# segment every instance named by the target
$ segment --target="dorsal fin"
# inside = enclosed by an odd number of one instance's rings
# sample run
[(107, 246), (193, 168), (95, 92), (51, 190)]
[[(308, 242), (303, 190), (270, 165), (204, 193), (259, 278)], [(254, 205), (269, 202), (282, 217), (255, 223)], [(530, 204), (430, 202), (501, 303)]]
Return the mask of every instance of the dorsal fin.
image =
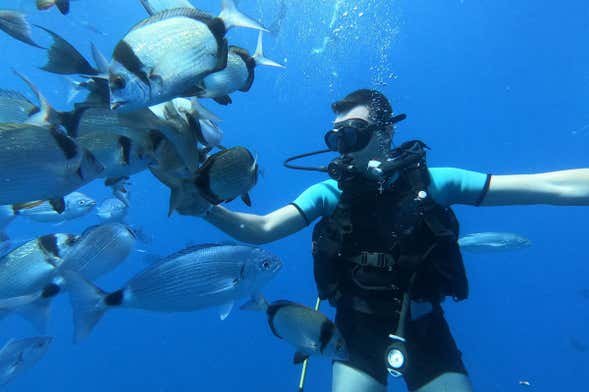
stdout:
[(176, 17), (185, 17), (200, 21), (205, 23), (217, 17), (214, 16), (194, 8), (175, 8), (166, 10), (156, 13), (149, 17), (139, 22), (132, 27), (130, 31), (132, 31), (151, 24), (159, 22), (163, 20), (170, 19)]

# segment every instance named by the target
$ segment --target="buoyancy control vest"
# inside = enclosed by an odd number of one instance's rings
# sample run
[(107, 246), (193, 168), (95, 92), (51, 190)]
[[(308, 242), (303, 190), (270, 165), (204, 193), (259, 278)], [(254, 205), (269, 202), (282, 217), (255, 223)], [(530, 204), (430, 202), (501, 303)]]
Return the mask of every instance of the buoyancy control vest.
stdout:
[[(356, 176), (337, 183), (343, 193), (332, 215), (324, 218), (315, 226), (313, 233), (314, 274), (319, 296), (337, 307), (350, 307), (361, 312), (379, 314), (398, 313), (405, 293), (413, 300), (437, 303), (444, 297), (450, 296), (457, 300), (462, 300), (468, 297), (468, 283), (458, 243), (459, 224), (452, 210), (437, 203), (428, 193), (430, 175), (426, 165), (425, 144), (419, 141), (410, 141), (391, 151), (391, 155), (408, 161), (406, 165), (396, 165), (395, 173), (387, 173), (379, 181), (363, 176)], [(415, 160), (416, 152), (421, 156)], [(394, 174), (394, 182), (389, 181)]]

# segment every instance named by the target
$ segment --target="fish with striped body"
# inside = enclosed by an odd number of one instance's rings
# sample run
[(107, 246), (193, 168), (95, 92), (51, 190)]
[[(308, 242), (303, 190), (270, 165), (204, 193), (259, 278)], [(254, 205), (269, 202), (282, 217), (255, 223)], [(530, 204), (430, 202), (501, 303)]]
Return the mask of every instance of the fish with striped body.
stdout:
[(48, 318), (51, 299), (63, 290), (63, 270), (74, 271), (86, 279), (93, 280), (107, 274), (125, 261), (136, 243), (136, 237), (133, 231), (124, 224), (112, 223), (89, 227), (79, 236), (68, 234), (57, 234), (44, 236), (24, 244), (0, 259), (0, 316), (4, 316), (11, 312), (16, 311), (31, 322), (40, 330), (44, 330)]
[(1, 205), (24, 203), (35, 200), (49, 200), (60, 198), (95, 179), (100, 175), (104, 168), (89, 151), (81, 147), (71, 138), (55, 130), (28, 124), (2, 123), (0, 127), (0, 182), (2, 189), (0, 193), (0, 201)]
[(122, 288), (109, 294), (104, 292), (74, 273), (63, 272), (74, 311), (75, 340), (78, 341), (88, 335), (107, 309), (119, 307), (134, 308), (159, 312), (184, 312), (223, 305), (225, 310), (223, 317), (228, 315), (234, 301), (255, 294), (274, 277), (283, 264), (278, 257), (263, 249), (245, 245), (206, 245), (190, 247), (162, 259), (136, 275)]
[(333, 322), (320, 312), (300, 304), (285, 300), (281, 300), (268, 304), (263, 297), (259, 296), (242, 306), (242, 309), (266, 311), (269, 327), (275, 336), (286, 341), (297, 349), (294, 358), (294, 363), (300, 363), (312, 355), (320, 355), (332, 359), (346, 360), (348, 356), (347, 348), (343, 337)]
[(114, 50), (109, 70), (109, 80), (111, 108), (129, 111), (165, 102), (177, 97), (196, 96), (199, 91), (198, 82), (207, 75), (224, 69), (227, 64), (228, 45), (224, 35), (231, 27), (240, 26), (263, 29), (260, 25), (238, 12), (232, 0), (224, 0), (222, 13), (217, 18), (194, 8), (177, 8), (156, 13), (133, 27), (117, 45)]
[(47, 336), (42, 336), (16, 340), (11, 338), (0, 350), (0, 385), (4, 385), (13, 380), (20, 373), (32, 367), (45, 356), (51, 343), (54, 338)]
[(38, 107), (30, 101), (23, 95), (19, 92), (7, 90), (0, 90), (0, 123), (25, 123), (33, 114), (38, 112)]

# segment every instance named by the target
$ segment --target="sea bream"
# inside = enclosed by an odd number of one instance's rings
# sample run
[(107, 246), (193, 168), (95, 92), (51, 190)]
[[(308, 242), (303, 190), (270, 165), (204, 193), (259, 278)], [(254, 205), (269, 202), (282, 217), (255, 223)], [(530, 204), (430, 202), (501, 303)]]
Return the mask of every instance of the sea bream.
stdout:
[(113, 223), (89, 227), (79, 236), (68, 234), (56, 234), (44, 236), (26, 243), (0, 258), (0, 316), (4, 316), (12, 312), (17, 312), (30, 321), (40, 330), (44, 330), (49, 314), (51, 299), (63, 290), (63, 270), (74, 271), (87, 279), (93, 280), (113, 270), (127, 259), (136, 242), (136, 236), (130, 228), (123, 224)]
[(47, 10), (53, 7), (54, 6), (56, 6), (61, 13), (65, 15), (69, 13), (70, 7), (70, 0), (36, 0), (37, 9), (42, 10)]
[(228, 44), (224, 36), (232, 26), (242, 26), (263, 29), (260, 25), (238, 12), (232, 0), (224, 0), (222, 13), (217, 18), (194, 8), (177, 8), (157, 13), (134, 26), (116, 46), (113, 53), (109, 71), (109, 79), (111, 108), (129, 111), (165, 102), (177, 97), (196, 96), (199, 91), (198, 83), (209, 74), (224, 69), (227, 64)]
[(60, 270), (67, 270), (74, 271), (82, 275), (86, 279), (93, 280), (110, 272), (124, 262), (131, 252), (136, 244), (137, 238), (134, 231), (128, 226), (124, 224), (113, 222), (90, 227), (81, 234), (63, 257), (63, 261), (60, 266)]
[(502, 232), (482, 232), (478, 233), (474, 233), (463, 236), (457, 241), (462, 251), (481, 253), (507, 251), (525, 248), (531, 246), (531, 241), (528, 239), (518, 234)]
[(198, 198), (203, 198), (210, 203), (217, 204), (230, 201), (240, 196), (246, 205), (251, 206), (249, 192), (257, 182), (259, 168), (256, 160), (246, 148), (239, 146), (222, 150), (210, 156), (191, 178), (180, 178), (170, 173), (155, 167), (150, 167), (151, 172), (161, 182), (170, 188), (171, 192), (168, 215), (176, 210), (184, 214), (189, 214), (194, 203)]
[(256, 66), (261, 65), (283, 68), (285, 67), (272, 60), (265, 58), (263, 53), (262, 32), (260, 31), (258, 37), (257, 49), (252, 57), (247, 50), (236, 46), (230, 46), (227, 61), (227, 66), (222, 70), (211, 74), (202, 79), (201, 86), (202, 92), (197, 95), (202, 98), (211, 98), (222, 105), (226, 105), (232, 102), (229, 95), (234, 92), (239, 91), (245, 92), (249, 91), (254, 81)]
[(14, 214), (18, 216), (22, 216), (38, 222), (55, 223), (59, 223), (79, 218), (90, 212), (97, 203), (90, 197), (80, 192), (73, 192), (60, 199), (49, 201), (39, 201), (13, 205), (11, 206)]
[(35, 47), (44, 49), (35, 42), (34, 42), (31, 35), (31, 27), (27, 20), (25, 15), (19, 12), (11, 10), (0, 10), (0, 29), (14, 38), (20, 41)]
[(219, 306), (223, 307), (222, 319), (228, 315), (234, 302), (238, 299), (251, 296), (260, 291), (276, 274), (283, 264), (278, 257), (263, 249), (245, 245), (225, 245), (207, 244), (187, 248), (164, 258), (137, 274), (122, 288), (111, 293), (105, 293), (84, 279), (79, 274), (63, 272), (74, 311), (75, 340), (78, 341), (87, 335), (108, 309), (120, 307), (141, 309), (159, 312), (184, 312)]
[(13, 123), (23, 123), (29, 119), (29, 117), (38, 111), (37, 106), (28, 100), (25, 96), (18, 92), (14, 91), (0, 89), (0, 123), (10, 122)]
[(332, 359), (346, 360), (348, 356), (345, 340), (333, 322), (320, 312), (300, 304), (285, 300), (281, 300), (268, 304), (262, 296), (258, 296), (242, 306), (242, 309), (266, 311), (269, 327), (275, 336), (286, 341), (297, 349), (294, 358), (294, 363), (300, 363), (312, 355), (320, 355)]
[(17, 339), (11, 339), (7, 341), (0, 351), (0, 385), (5, 385), (22, 372), (32, 367), (45, 356), (51, 343), (54, 338), (47, 336), (34, 337), (16, 340)]
[(104, 200), (97, 208), (97, 216), (104, 221), (108, 222), (113, 221), (118, 222), (122, 222), (125, 218), (127, 214), (128, 206), (122, 201), (119, 198), (113, 197)]
[(81, 147), (71, 138), (53, 129), (26, 124), (2, 123), (0, 127), (0, 182), (2, 189), (0, 193), (0, 205), (23, 203), (36, 200), (49, 200), (60, 198), (95, 179), (100, 175), (104, 168), (87, 149)]

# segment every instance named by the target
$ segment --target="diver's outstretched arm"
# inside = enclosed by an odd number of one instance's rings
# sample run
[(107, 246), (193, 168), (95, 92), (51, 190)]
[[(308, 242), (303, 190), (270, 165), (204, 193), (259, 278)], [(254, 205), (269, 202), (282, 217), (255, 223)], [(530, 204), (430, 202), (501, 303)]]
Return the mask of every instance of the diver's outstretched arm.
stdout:
[(235, 212), (220, 206), (213, 206), (203, 217), (203, 218), (230, 236), (239, 241), (254, 244), (261, 244), (271, 242), (283, 238), (300, 230), (306, 227), (306, 222), (297, 208), (292, 205), (288, 205), (263, 216), (245, 213)]
[(589, 205), (589, 169), (575, 169), (534, 174), (514, 175), (492, 175), (487, 194), (480, 205), (487, 206), (534, 204), (567, 205)]

